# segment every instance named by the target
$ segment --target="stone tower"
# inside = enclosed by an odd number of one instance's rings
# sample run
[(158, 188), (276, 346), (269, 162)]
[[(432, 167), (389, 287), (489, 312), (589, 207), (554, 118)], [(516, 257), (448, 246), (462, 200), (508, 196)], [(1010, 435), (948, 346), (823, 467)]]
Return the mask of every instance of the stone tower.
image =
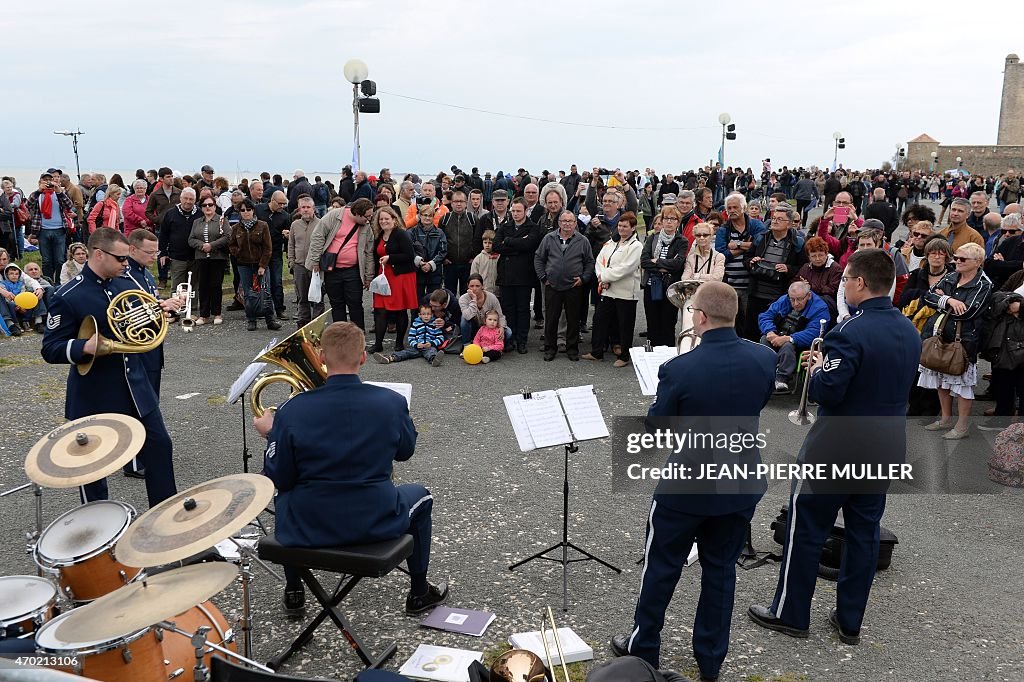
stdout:
[(1005, 61), (1004, 79), (998, 130), (997, 145), (1024, 145), (1024, 66), (1016, 54), (1009, 54)]

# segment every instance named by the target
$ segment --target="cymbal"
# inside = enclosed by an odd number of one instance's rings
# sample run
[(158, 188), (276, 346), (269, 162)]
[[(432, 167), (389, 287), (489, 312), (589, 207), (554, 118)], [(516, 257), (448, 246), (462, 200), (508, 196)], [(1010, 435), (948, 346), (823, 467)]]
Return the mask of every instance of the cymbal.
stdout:
[(112, 413), (102, 413), (67, 422), (40, 439), (30, 450), (25, 462), (25, 472), (31, 480), (41, 486), (51, 488), (71, 488), (97, 481), (115, 472), (134, 457), (142, 447), (146, 438), (145, 429), (140, 421), (127, 415)]
[(167, 620), (209, 599), (220, 592), (232, 582), (238, 573), (237, 567), (229, 563), (216, 562), (192, 565), (158, 574), (125, 586), (73, 611), (58, 627), (55, 634), (63, 641), (95, 641), (121, 637)]
[(211, 547), (242, 529), (262, 512), (273, 498), (275, 484), (268, 478), (259, 474), (236, 474), (215, 479), (201, 484), (167, 499), (138, 517), (115, 546), (114, 552), (118, 561), (132, 567), (151, 567), (185, 559)]

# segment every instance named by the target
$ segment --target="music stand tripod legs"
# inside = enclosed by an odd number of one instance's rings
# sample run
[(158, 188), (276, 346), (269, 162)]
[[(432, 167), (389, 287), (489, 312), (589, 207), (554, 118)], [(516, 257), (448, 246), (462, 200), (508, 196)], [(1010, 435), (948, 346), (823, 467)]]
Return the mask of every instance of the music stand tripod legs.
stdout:
[[(583, 549), (571, 542), (568, 537), (569, 483), (568, 470), (569, 454), (578, 451), (578, 446), (574, 443), (564, 445), (563, 513), (562, 524), (562, 540), (557, 543), (509, 566), (509, 570), (513, 570), (533, 560), (547, 560), (562, 564), (563, 574), (563, 611), (568, 611), (568, 601), (567, 570), (570, 563), (586, 561), (594, 561), (617, 573), (621, 573), (621, 569), (614, 566), (606, 561)], [(570, 549), (583, 556), (569, 558), (568, 554)], [(561, 558), (546, 555), (560, 549)]]

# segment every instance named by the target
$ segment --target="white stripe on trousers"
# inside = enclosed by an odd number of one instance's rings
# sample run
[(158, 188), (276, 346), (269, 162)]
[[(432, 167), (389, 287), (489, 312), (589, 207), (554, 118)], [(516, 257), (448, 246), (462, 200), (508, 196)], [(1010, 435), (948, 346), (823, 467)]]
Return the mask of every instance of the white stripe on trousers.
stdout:
[(787, 591), (789, 575), (791, 564), (797, 515), (797, 502), (804, 479), (799, 479), (790, 508), (790, 529), (786, 554), (784, 559), (785, 563), (785, 568), (783, 576), (783, 587), (775, 615), (778, 619), (782, 613)]
[[(653, 517), (656, 507), (656, 498), (652, 502), (648, 523), (649, 532), (644, 554), (644, 567), (641, 575), (641, 579), (639, 595), (642, 595), (643, 585), (649, 563), (649, 554), (654, 535)], [(633, 642), (639, 631), (639, 627), (637, 625), (631, 634), (627, 647), (627, 651), (631, 650)]]
[(420, 505), (424, 503), (429, 500), (432, 500), (432, 495), (428, 494), (428, 495), (421, 498), (413, 505), (410, 507), (409, 514), (409, 518), (413, 515)]

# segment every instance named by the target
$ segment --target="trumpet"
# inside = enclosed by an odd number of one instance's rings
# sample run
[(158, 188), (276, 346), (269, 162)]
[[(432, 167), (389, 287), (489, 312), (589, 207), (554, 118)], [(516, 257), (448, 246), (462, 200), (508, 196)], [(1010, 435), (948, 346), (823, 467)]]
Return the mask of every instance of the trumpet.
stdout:
[(192, 299), (196, 296), (191, 283), (192, 275), (192, 271), (188, 271), (188, 283), (178, 284), (175, 294), (177, 298), (185, 300), (186, 306), (186, 312), (184, 317), (181, 321), (181, 325), (184, 332), (191, 333), (194, 328), (194, 321), (192, 318)]
[(562, 649), (557, 627), (550, 605), (542, 614), (540, 637), (546, 657), (547, 665), (533, 652), (523, 649), (513, 649), (499, 656), (492, 665), (490, 671), (490, 679), (494, 682), (545, 682), (549, 679), (548, 670), (552, 682), (557, 680), (555, 665), (548, 642), (548, 631), (555, 646), (561, 665), (564, 682), (569, 682), (569, 673)]
[(828, 321), (821, 319), (820, 323), (819, 336), (813, 340), (809, 350), (802, 354), (801, 360), (805, 361), (806, 368), (799, 406), (788, 414), (789, 419), (793, 424), (803, 426), (814, 423), (816, 416), (807, 411), (809, 385), (811, 377), (810, 369), (815, 352), (820, 353), (822, 349), (825, 330)]
[(96, 358), (115, 353), (143, 353), (154, 349), (162, 343), (168, 331), (168, 324), (158, 300), (149, 293), (139, 290), (128, 290), (120, 293), (111, 300), (106, 312), (107, 320), (116, 340), (108, 339), (98, 332), (96, 318), (90, 315), (83, 320), (76, 338), (80, 340), (96, 339), (96, 350), (89, 359), (77, 365), (78, 373), (84, 376), (90, 371)]

